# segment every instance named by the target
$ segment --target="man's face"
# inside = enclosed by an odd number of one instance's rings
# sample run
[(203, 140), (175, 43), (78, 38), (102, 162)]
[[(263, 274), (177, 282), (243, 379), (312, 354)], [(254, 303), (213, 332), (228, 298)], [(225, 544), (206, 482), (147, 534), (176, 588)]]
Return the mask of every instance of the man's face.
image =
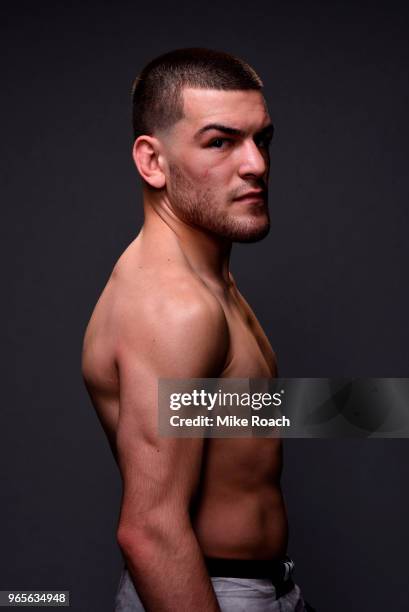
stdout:
[(269, 145), (273, 130), (263, 96), (259, 91), (226, 91), (184, 88), (183, 92), (184, 100), (184, 117), (173, 126), (163, 140), (167, 164), (166, 188), (170, 204), (176, 215), (187, 223), (202, 228), (231, 241), (250, 242), (262, 239), (269, 231), (268, 197), (267, 188), (269, 168)]

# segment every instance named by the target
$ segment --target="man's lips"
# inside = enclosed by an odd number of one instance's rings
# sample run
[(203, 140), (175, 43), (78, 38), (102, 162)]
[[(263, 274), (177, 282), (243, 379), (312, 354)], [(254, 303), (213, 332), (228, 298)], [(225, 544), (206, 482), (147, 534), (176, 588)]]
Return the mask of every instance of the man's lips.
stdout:
[(266, 191), (264, 190), (253, 190), (234, 198), (234, 200), (255, 199), (265, 199), (266, 195)]

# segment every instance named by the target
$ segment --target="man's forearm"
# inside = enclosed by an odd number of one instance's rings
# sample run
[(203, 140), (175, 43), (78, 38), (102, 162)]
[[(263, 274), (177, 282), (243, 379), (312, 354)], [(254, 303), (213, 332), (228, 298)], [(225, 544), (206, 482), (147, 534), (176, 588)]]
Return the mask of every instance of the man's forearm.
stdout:
[(147, 612), (190, 612), (195, 609), (199, 612), (221, 612), (204, 562), (202, 554), (194, 533), (192, 529), (188, 528), (182, 532), (176, 532), (156, 538), (152, 534), (140, 533), (134, 533), (118, 539), (137, 592)]

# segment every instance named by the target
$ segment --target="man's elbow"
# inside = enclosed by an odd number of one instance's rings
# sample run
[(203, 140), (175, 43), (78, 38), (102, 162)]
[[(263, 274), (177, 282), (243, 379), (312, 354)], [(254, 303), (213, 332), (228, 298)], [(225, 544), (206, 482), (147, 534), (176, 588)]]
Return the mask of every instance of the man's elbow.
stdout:
[(117, 541), (121, 549), (124, 553), (136, 551), (151, 546), (160, 541), (161, 537), (159, 525), (156, 526), (152, 524), (143, 524), (145, 525), (131, 526), (127, 526), (119, 525), (117, 532)]
[(147, 521), (137, 526), (129, 526), (119, 525), (117, 532), (117, 542), (125, 557), (140, 557), (152, 554), (155, 550), (170, 551), (177, 548), (181, 540), (193, 533), (190, 523), (186, 524), (182, 521), (176, 523), (168, 524), (162, 521)]
[(143, 540), (142, 538), (136, 530), (131, 530), (120, 526), (117, 530), (116, 536), (117, 542), (122, 552), (126, 554), (131, 547), (136, 548), (142, 544)]

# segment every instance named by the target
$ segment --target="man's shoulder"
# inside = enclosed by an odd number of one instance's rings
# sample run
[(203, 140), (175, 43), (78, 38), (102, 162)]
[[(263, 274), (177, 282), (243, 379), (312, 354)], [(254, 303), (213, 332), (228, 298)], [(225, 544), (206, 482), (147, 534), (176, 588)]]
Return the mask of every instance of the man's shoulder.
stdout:
[(224, 312), (219, 301), (215, 296), (197, 276), (180, 267), (169, 270), (159, 270), (155, 268), (137, 269), (132, 276), (113, 274), (110, 280), (115, 298), (116, 314), (123, 322), (132, 322), (136, 316), (150, 322), (156, 322), (168, 317), (173, 320), (195, 318), (200, 319), (205, 318), (224, 319)]
[(175, 268), (161, 271), (145, 269), (131, 279), (116, 279), (114, 317), (118, 350), (122, 353), (130, 351), (160, 359), (160, 352), (165, 358), (184, 351), (189, 355), (194, 350), (199, 354), (211, 355), (218, 361), (227, 349), (228, 339), (228, 328), (226, 318), (220, 302), (198, 278), (183, 269)]

